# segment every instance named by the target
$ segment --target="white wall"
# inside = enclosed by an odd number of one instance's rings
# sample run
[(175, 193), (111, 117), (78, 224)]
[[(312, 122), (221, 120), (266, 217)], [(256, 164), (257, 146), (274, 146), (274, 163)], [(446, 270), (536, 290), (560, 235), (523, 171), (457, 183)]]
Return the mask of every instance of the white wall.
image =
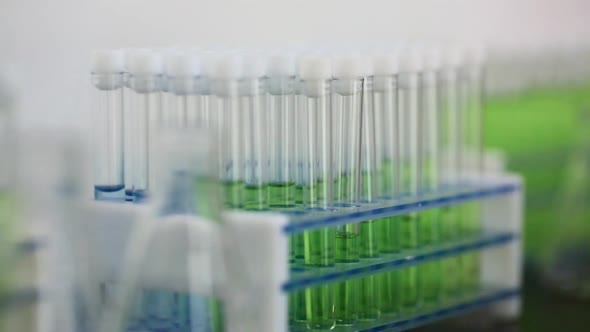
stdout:
[(10, 71), (17, 74), (21, 87), (21, 107), (19, 116), (22, 126), (71, 126), (85, 129), (90, 125), (88, 61), (91, 50), (96, 48), (183, 45), (224, 46), (294, 46), (310, 42), (317, 44), (328, 42), (387, 41), (412, 38), (469, 40), (482, 39), (492, 43), (528, 43), (551, 42), (573, 34), (589, 36), (586, 26), (590, 18), (590, 1), (582, 0), (294, 0), (287, 1), (275, 0), (184, 0), (0, 0), (0, 65), (8, 66)]

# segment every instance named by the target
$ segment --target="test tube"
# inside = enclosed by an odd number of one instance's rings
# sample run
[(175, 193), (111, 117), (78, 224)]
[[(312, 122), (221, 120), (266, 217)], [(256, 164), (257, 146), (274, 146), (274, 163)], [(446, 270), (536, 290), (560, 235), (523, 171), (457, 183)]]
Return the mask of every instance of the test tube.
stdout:
[[(331, 90), (331, 63), (328, 57), (317, 54), (308, 54), (301, 57), (299, 61), (299, 76), (301, 80), (302, 105), (298, 112), (303, 112), (302, 123), (298, 123), (298, 132), (304, 132), (308, 135), (299, 137), (305, 147), (305, 153), (302, 163), (304, 169), (303, 196), (304, 205), (307, 209), (325, 211), (333, 208), (332, 175), (332, 158), (331, 151), (332, 147)], [(329, 330), (335, 326), (333, 289), (332, 284), (306, 289), (307, 328), (314, 330)], [(304, 232), (304, 259), (306, 265), (320, 268), (334, 266), (334, 229), (329, 227), (319, 230)]]
[[(400, 177), (398, 133), (399, 129), (397, 95), (397, 89), (399, 66), (399, 57), (395, 51), (376, 53), (373, 57), (373, 67), (375, 75), (373, 79), (373, 97), (375, 117), (378, 125), (376, 129), (377, 148), (381, 150), (380, 156), (381, 172), (379, 192), (381, 197), (390, 201), (398, 198), (400, 193)], [(396, 315), (399, 311), (400, 304), (399, 289), (399, 271), (382, 273), (380, 277), (380, 312), (385, 315)], [(379, 248), (380, 252), (388, 254), (401, 252), (400, 223), (400, 217), (391, 217), (378, 220), (378, 226)]]
[(212, 109), (212, 117), (211, 122), (217, 126), (216, 131), (224, 137), (219, 137), (221, 145), (220, 150), (220, 178), (223, 183), (224, 200), (226, 207), (232, 209), (243, 208), (244, 172), (244, 150), (243, 115), (240, 111), (239, 104), (240, 99), (239, 90), (239, 82), (241, 75), (242, 67), (239, 56), (232, 54), (219, 54), (214, 60), (212, 75), (212, 91), (214, 95)]
[(266, 133), (268, 117), (267, 109), (266, 72), (264, 55), (257, 53), (248, 53), (241, 56), (242, 74), (239, 83), (239, 110), (242, 121), (244, 148), (244, 184), (242, 202), (243, 208), (247, 210), (268, 210), (268, 205), (267, 199), (268, 155), (269, 141)]
[[(412, 197), (419, 197), (422, 186), (422, 170), (421, 133), (420, 78), (423, 67), (422, 55), (415, 46), (402, 51), (400, 55), (400, 69), (398, 85), (399, 131), (399, 142), (401, 165), (401, 192)], [(420, 303), (420, 296), (418, 280), (418, 269), (415, 265), (401, 271), (400, 278), (401, 290), (400, 288), (401, 308), (405, 311), (413, 311), (417, 309)], [(401, 242), (403, 250), (416, 250), (419, 244), (418, 237), (420, 218), (419, 213), (411, 213), (403, 216), (400, 220)]]
[(167, 128), (177, 129), (193, 127), (197, 126), (196, 120), (201, 112), (201, 97), (198, 93), (199, 78), (200, 72), (200, 65), (196, 54), (186, 51), (184, 52), (177, 52), (169, 55), (166, 74), (167, 96), (166, 100), (168, 104), (164, 116)]
[(123, 55), (120, 51), (112, 50), (110, 51), (98, 51), (94, 53), (92, 68), (92, 83), (95, 88), (94, 93), (95, 97), (94, 102), (94, 118), (95, 128), (94, 132), (95, 160), (94, 197), (98, 200), (109, 199), (124, 200), (124, 186), (123, 125)]
[(272, 54), (268, 59), (267, 75), (268, 103), (268, 134), (270, 167), (269, 172), (270, 176), (268, 188), (269, 208), (274, 209), (291, 211), (296, 205), (295, 190), (295, 117), (296, 87), (297, 83), (295, 75), (296, 69), (294, 56), (288, 53)]
[[(441, 109), (440, 114), (440, 141), (441, 161), (440, 188), (444, 191), (455, 190), (459, 185), (459, 178), (461, 154), (461, 143), (460, 106), (461, 94), (459, 82), (459, 67), (462, 62), (462, 52), (457, 46), (448, 46), (443, 52), (443, 65), (440, 72)], [(460, 285), (459, 273), (460, 261), (458, 257), (451, 257), (442, 261), (443, 274), (445, 278), (443, 282), (443, 297), (448, 298), (458, 295)], [(440, 209), (441, 226), (441, 241), (454, 241), (458, 239), (459, 233), (459, 210), (457, 206), (451, 206)]]
[[(333, 88), (332, 101), (332, 114), (334, 149), (333, 153), (334, 199), (336, 206), (343, 208), (349, 208), (357, 206), (361, 203), (361, 130), (363, 110), (363, 89), (365, 82), (365, 74), (362, 59), (359, 55), (351, 54), (342, 54), (334, 57), (332, 61)], [(350, 280), (336, 284), (335, 305), (335, 317), (337, 325), (353, 325), (359, 318), (360, 303), (359, 280)], [(359, 262), (360, 258), (359, 235), (359, 224), (349, 224), (336, 227), (335, 252), (336, 262), (343, 263)]]
[[(440, 182), (439, 175), (440, 162), (439, 143), (439, 122), (440, 98), (438, 85), (442, 54), (436, 46), (423, 46), (424, 70), (421, 77), (421, 108), (422, 118), (421, 127), (422, 151), (423, 155), (422, 159), (423, 179), (421, 190), (426, 193), (433, 193), (438, 191)], [(422, 291), (422, 298), (424, 306), (433, 306), (437, 304), (440, 298), (441, 290), (441, 263), (437, 260), (419, 266), (420, 287)], [(440, 209), (427, 209), (421, 213), (419, 236), (419, 246), (424, 247), (431, 247), (439, 243), (441, 226), (440, 221)]]
[[(373, 63), (371, 57), (365, 54), (361, 58), (363, 69), (362, 100), (361, 129), (361, 182), (362, 182), (360, 199), (363, 204), (373, 204), (378, 202), (380, 175), (381, 169), (381, 150), (377, 145), (377, 137), (378, 133), (374, 103), (373, 83), (374, 77)], [(379, 285), (377, 275), (360, 278), (360, 303), (359, 320), (374, 320), (380, 316), (379, 305)], [(360, 223), (360, 236), (359, 241), (361, 258), (375, 258), (380, 255), (378, 245), (377, 231), (378, 220), (368, 220)]]
[[(473, 46), (465, 49), (465, 61), (461, 71), (461, 83), (463, 96), (461, 120), (463, 136), (463, 146), (461, 172), (463, 176), (462, 182), (469, 186), (479, 185), (483, 171), (484, 103), (483, 97), (484, 91), (483, 85), (484, 79), (484, 52), (482, 47)], [(461, 205), (461, 221), (460, 232), (462, 236), (468, 237), (477, 235), (481, 230), (481, 203), (476, 201)], [(478, 288), (480, 276), (480, 254), (475, 252), (461, 256), (462, 286), (466, 291), (472, 291)]]
[(132, 135), (132, 153), (133, 169), (132, 190), (134, 202), (140, 202), (147, 197), (155, 184), (153, 171), (149, 168), (153, 161), (152, 145), (150, 141), (155, 129), (159, 127), (162, 123), (161, 77), (162, 67), (160, 55), (150, 50), (142, 49), (130, 51), (128, 66), (128, 79), (130, 90), (129, 99), (129, 105), (131, 109)]

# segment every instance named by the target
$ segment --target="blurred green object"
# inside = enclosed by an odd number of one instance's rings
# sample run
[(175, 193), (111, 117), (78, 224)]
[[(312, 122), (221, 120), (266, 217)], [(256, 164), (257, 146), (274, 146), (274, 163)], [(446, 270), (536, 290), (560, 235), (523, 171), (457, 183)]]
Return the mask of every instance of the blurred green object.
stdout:
[(534, 90), (518, 95), (490, 98), (487, 103), (486, 124), (486, 144), (488, 148), (498, 148), (505, 151), (508, 163), (507, 169), (524, 175), (526, 188), (525, 235), (525, 253), (528, 260), (546, 268), (555, 263), (563, 252), (570, 250), (572, 245), (583, 251), (589, 249), (582, 244), (590, 241), (590, 103), (590, 85), (584, 86)]

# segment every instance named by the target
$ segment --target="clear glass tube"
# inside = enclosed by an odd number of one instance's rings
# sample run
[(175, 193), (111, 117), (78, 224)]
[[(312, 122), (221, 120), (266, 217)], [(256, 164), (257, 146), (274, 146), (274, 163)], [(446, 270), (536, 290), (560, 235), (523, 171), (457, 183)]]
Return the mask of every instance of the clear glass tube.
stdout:
[(94, 120), (95, 172), (94, 179), (95, 199), (124, 199), (124, 167), (123, 144), (123, 73), (110, 73), (106, 74), (92, 73), (92, 82), (95, 88), (95, 115)]
[(265, 134), (268, 119), (266, 113), (266, 93), (265, 80), (257, 78), (245, 78), (240, 81), (240, 103), (239, 107), (242, 118), (244, 149), (244, 171), (243, 208), (247, 210), (268, 210), (267, 193), (267, 178), (268, 174), (267, 170), (268, 162), (268, 138)]
[(134, 201), (140, 201), (147, 197), (154, 186), (154, 173), (150, 166), (154, 160), (151, 137), (155, 131), (163, 122), (161, 91), (161, 75), (129, 75), (129, 84), (131, 89), (129, 97), (132, 110), (132, 125), (133, 135), (132, 146), (134, 146), (132, 159), (134, 163), (133, 168), (133, 179), (132, 183), (133, 197)]
[(134, 155), (133, 147), (134, 135), (134, 110), (131, 106), (130, 101), (130, 96), (133, 92), (129, 84), (130, 73), (124, 73), (123, 76), (123, 135), (124, 175), (125, 193), (125, 201), (133, 201), (133, 180), (134, 166), (135, 162), (133, 161)]
[[(302, 82), (302, 104), (300, 110), (303, 114), (299, 128), (306, 128), (307, 137), (299, 137), (305, 145), (305, 151), (303, 162), (303, 203), (306, 208), (316, 210), (326, 210), (332, 208), (333, 204), (332, 187), (333, 182), (331, 148), (332, 150), (332, 136), (331, 102), (330, 98), (331, 86), (330, 80), (308, 80)], [(333, 288), (332, 284), (313, 288), (306, 290), (306, 315), (308, 328), (318, 330), (329, 330), (335, 325)], [(334, 241), (335, 235), (332, 227), (304, 233), (304, 259), (306, 265), (321, 267), (334, 266)]]
[(229, 79), (218, 79), (213, 81), (213, 91), (215, 95), (214, 101), (215, 105), (211, 115), (211, 123), (217, 126), (216, 131), (219, 135), (220, 149), (220, 158), (219, 162), (220, 178), (222, 180), (224, 189), (224, 200), (226, 207), (234, 209), (243, 207), (244, 172), (243, 168), (244, 164), (244, 136), (243, 132), (244, 128), (244, 120), (239, 106), (238, 81)]
[(295, 87), (296, 81), (295, 77), (271, 77), (267, 80), (269, 96), (268, 111), (268, 132), (269, 154), (270, 165), (269, 172), (270, 176), (268, 190), (269, 204), (270, 208), (283, 210), (294, 208), (296, 204), (295, 191), (295, 165), (296, 161), (295, 142)]
[(186, 128), (190, 127), (194, 128), (198, 125), (197, 120), (202, 112), (201, 108), (202, 98), (197, 92), (199, 81), (198, 77), (168, 77), (167, 81), (168, 89), (167, 97), (165, 99), (167, 103), (165, 112), (165, 127), (170, 128)]
[[(398, 129), (397, 80), (397, 75), (389, 75), (385, 76), (375, 76), (373, 80), (373, 98), (375, 114), (377, 148), (381, 150), (380, 157), (381, 173), (378, 190), (381, 197), (389, 200), (399, 198), (400, 175), (398, 137)], [(399, 272), (395, 271), (380, 275), (380, 312), (386, 315), (396, 315), (399, 310)], [(379, 251), (383, 253), (396, 253), (401, 250), (400, 223), (400, 217), (391, 217), (378, 220)]]
[[(398, 91), (399, 123), (399, 141), (401, 169), (401, 192), (406, 195), (416, 196), (420, 195), (422, 186), (422, 144), (421, 129), (420, 125), (421, 119), (420, 92), (419, 88), (420, 82), (420, 72), (404, 72), (399, 74)], [(410, 267), (401, 271), (400, 276), (400, 299), (402, 309), (406, 311), (417, 310), (420, 300), (417, 267)], [(403, 250), (413, 250), (419, 246), (418, 235), (420, 219), (417, 212), (402, 216), (400, 220), (401, 244)]]

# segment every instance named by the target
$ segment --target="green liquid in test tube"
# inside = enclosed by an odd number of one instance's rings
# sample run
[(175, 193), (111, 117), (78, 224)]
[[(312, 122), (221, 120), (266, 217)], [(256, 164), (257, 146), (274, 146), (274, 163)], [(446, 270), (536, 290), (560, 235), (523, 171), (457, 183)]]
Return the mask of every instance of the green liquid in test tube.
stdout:
[[(301, 112), (298, 123), (297, 133), (301, 133), (298, 143), (305, 147), (301, 162), (303, 174), (303, 202), (306, 209), (324, 211), (333, 207), (333, 168), (331, 152), (332, 146), (332, 124), (330, 96), (331, 88), (331, 64), (329, 58), (319, 55), (305, 55), (300, 58), (299, 65), (299, 75), (301, 79), (301, 106), (297, 112)], [(334, 309), (334, 285), (323, 285), (305, 290), (306, 306), (306, 320), (308, 329), (319, 331), (330, 330), (335, 326)], [(318, 268), (323, 268), (333, 266), (335, 262), (334, 248), (335, 236), (334, 228), (327, 228), (304, 232), (304, 261), (307, 266)]]

